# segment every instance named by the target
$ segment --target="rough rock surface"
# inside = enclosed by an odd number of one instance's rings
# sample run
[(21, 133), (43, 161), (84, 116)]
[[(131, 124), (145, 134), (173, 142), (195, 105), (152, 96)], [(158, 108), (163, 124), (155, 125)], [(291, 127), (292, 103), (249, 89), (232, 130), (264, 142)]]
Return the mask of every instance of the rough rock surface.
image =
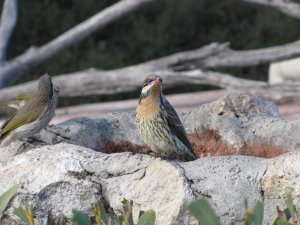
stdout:
[[(290, 121), (286, 121), (282, 119), (275, 105), (259, 97), (247, 94), (231, 94), (209, 104), (202, 105), (198, 110), (190, 112), (184, 116), (184, 121), (186, 126), (191, 134), (193, 140), (195, 140), (198, 151), (202, 153), (209, 153), (213, 155), (225, 155), (234, 154), (251, 155), (263, 157), (273, 157), (288, 151), (296, 150), (300, 145), (300, 141), (299, 137), (300, 131), (300, 120)], [(207, 142), (214, 144), (212, 148), (207, 148)], [(199, 143), (199, 140), (207, 141), (205, 143)]]
[[(300, 121), (283, 121), (275, 105), (256, 96), (245, 94), (232, 94), (211, 103), (203, 105), (196, 110), (181, 116), (197, 155), (202, 158), (192, 162), (167, 161), (144, 154), (134, 153), (147, 151), (135, 128), (133, 112), (109, 114), (100, 118), (76, 118), (48, 128), (35, 137), (50, 145), (39, 147), (40, 142), (32, 141), (33, 146), (26, 147), (26, 152), (0, 163), (0, 194), (16, 183), (22, 182), (22, 189), (10, 205), (32, 205), (39, 219), (46, 220), (48, 210), (61, 211), (69, 216), (73, 208), (88, 210), (92, 203), (103, 197), (107, 205), (117, 212), (121, 209), (121, 200), (125, 198), (134, 200), (134, 213), (152, 208), (157, 211), (157, 225), (180, 224), (197, 224), (184, 210), (186, 204), (196, 197), (205, 197), (211, 202), (224, 224), (240, 224), (244, 210), (244, 199), (248, 199), (250, 207), (257, 200), (263, 200), (265, 204), (265, 224), (275, 219), (275, 205), (282, 205), (286, 194), (291, 191), (294, 196), (300, 196), (300, 188), (298, 180), (300, 152)], [(11, 206), (0, 221), (0, 224), (19, 224), (13, 214)]]
[[(146, 210), (150, 208), (157, 209), (157, 213), (162, 214), (158, 220), (158, 224), (170, 224), (170, 222), (178, 220), (175, 218), (181, 210), (183, 203), (188, 200), (192, 199), (192, 193), (180, 167), (166, 161), (142, 154), (120, 153), (108, 155), (70, 144), (57, 144), (59, 145), (47, 146), (32, 150), (17, 156), (10, 161), (3, 163), (0, 167), (0, 194), (16, 183), (22, 182), (23, 186), (22, 189), (12, 203), (12, 205), (22, 205), (27, 204), (33, 206), (36, 210), (37, 216), (45, 222), (48, 210), (61, 211), (69, 217), (73, 208), (85, 210), (89, 209), (92, 203), (103, 197), (107, 203), (117, 212), (121, 209), (121, 202), (123, 198), (132, 199), (135, 205), (135, 215), (137, 215), (137, 210), (141, 209)], [(11, 209), (9, 209), (5, 220), (11, 219)], [(164, 179), (160, 179), (163, 175)]]
[[(15, 157), (10, 161), (0, 164), (0, 194), (16, 183), (22, 182), (22, 188), (10, 205), (16, 206), (23, 205), (32, 206), (35, 210), (37, 217), (46, 220), (48, 210), (61, 211), (69, 217), (73, 208), (77, 208), (87, 211), (90, 207), (91, 202), (95, 202), (103, 197), (106, 203), (117, 212), (121, 210), (121, 202), (123, 198), (132, 199), (134, 203), (134, 212), (136, 216), (138, 211), (153, 208), (157, 213), (157, 225), (179, 224), (178, 225), (196, 224), (193, 218), (185, 212), (184, 206), (193, 199), (199, 197), (204, 197), (208, 199), (217, 212), (224, 224), (240, 224), (244, 211), (244, 199), (249, 200), (249, 205), (253, 205), (256, 200), (265, 200), (265, 224), (275, 218), (275, 205), (281, 205), (286, 193), (291, 190), (294, 196), (299, 196), (300, 190), (298, 179), (300, 172), (300, 167), (297, 163), (300, 159), (300, 153), (296, 152), (287, 153), (272, 159), (266, 159), (248, 156), (205, 157), (192, 162), (167, 161), (144, 154), (123, 153), (107, 154), (96, 152), (89, 149), (74, 145), (61, 143), (56, 145), (34, 149)], [(12, 214), (12, 206), (5, 213), (1, 224), (18, 224)]]
[[(276, 156), (289, 151), (296, 150), (300, 145), (300, 120), (290, 121), (286, 121), (282, 119), (276, 106), (272, 103), (254, 95), (246, 94), (231, 94), (211, 103), (202, 105), (197, 109), (181, 116), (182, 121), (186, 128), (190, 139), (198, 157), (205, 156), (234, 155), (249, 155), (268, 158)], [(132, 112), (109, 114), (100, 118), (77, 118), (64, 122), (41, 133), (37, 138), (43, 140), (47, 143), (52, 144), (62, 142), (67, 142), (107, 153), (115, 152), (132, 151), (145, 152), (147, 150), (137, 132), (134, 121), (135, 114)]]

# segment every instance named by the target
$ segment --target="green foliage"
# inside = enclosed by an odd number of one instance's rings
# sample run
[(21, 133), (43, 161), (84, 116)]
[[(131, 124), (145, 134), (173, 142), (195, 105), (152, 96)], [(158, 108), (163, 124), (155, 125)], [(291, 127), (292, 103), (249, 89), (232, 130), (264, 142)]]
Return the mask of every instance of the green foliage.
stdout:
[(264, 208), (263, 203), (259, 201), (258, 201), (255, 206), (251, 209), (246, 211), (245, 215), (244, 216), (245, 225), (262, 225), (263, 220)]
[(300, 221), (299, 218), (299, 212), (295, 210), (295, 206), (293, 203), (293, 199), (291, 194), (289, 193), (287, 197), (286, 203), (287, 207), (282, 212), (278, 206), (277, 209), (277, 213), (278, 215), (276, 219), (273, 224), (274, 225), (298, 225)]
[(220, 225), (219, 219), (218, 218), (216, 214), (207, 201), (208, 200), (202, 199), (198, 199), (200, 200), (196, 200), (189, 204), (187, 208), (191, 213), (197, 220), (201, 225)]
[(22, 221), (27, 225), (35, 225), (34, 220), (33, 212), (29, 208), (25, 208), (19, 207), (20, 208), (15, 208), (14, 212), (21, 220)]
[(99, 201), (95, 204), (95, 205), (92, 210), (95, 216), (96, 224), (99, 225), (104, 225), (108, 224), (108, 217), (105, 210), (103, 202)]
[[(132, 212), (133, 202), (125, 199), (122, 202), (123, 206), (123, 210), (122, 214), (118, 216), (112, 215), (108, 215), (106, 211), (102, 202), (97, 202), (93, 208), (92, 211), (94, 215), (96, 223), (96, 225), (134, 225)], [(148, 211), (140, 214), (140, 216), (138, 220), (137, 225), (154, 225), (155, 223), (156, 216), (154, 210), (150, 210)], [(75, 211), (73, 214), (72, 223), (75, 225), (90, 225), (92, 224), (88, 216), (79, 211)]]
[[(214, 211), (209, 204), (205, 199), (196, 200), (189, 204), (187, 208), (191, 213), (196, 218), (200, 225), (220, 225), (220, 221)], [(298, 225), (300, 221), (299, 219), (300, 215), (298, 211), (295, 210), (296, 207), (293, 203), (293, 199), (291, 194), (288, 194), (286, 203), (287, 207), (282, 211), (277, 207), (278, 216), (272, 225)], [(262, 202), (258, 201), (253, 208), (246, 210), (244, 217), (244, 225), (262, 225), (263, 221), (264, 207)]]
[(122, 224), (125, 223), (123, 224), (130, 225), (134, 225), (132, 214), (133, 200), (129, 201), (125, 199), (122, 201), (123, 207), (123, 214), (121, 218), (122, 218)]
[(287, 209), (291, 217), (294, 217), (295, 211), (295, 206), (293, 204), (293, 199), (291, 194), (289, 193), (287, 197), (287, 202), (286, 200), (287, 208)]
[(88, 216), (83, 213), (79, 211), (74, 211), (73, 213), (72, 224), (75, 225), (92, 225), (92, 224)]
[[(125, 199), (122, 202), (123, 206), (123, 210), (122, 214), (117, 217), (116, 219), (112, 219), (111, 224), (122, 225), (134, 225), (132, 212), (133, 202), (134, 201), (129, 201)], [(152, 210), (148, 210), (150, 211), (140, 213), (139, 215), (139, 219), (138, 220), (137, 225), (154, 225), (155, 223), (156, 216), (154, 211)]]
[(140, 215), (137, 225), (155, 225), (156, 215), (155, 211), (153, 210), (148, 210), (148, 211), (141, 214)]
[[(100, 201), (95, 204), (92, 208), (92, 212), (90, 217), (82, 212), (74, 209), (72, 218), (68, 221), (74, 225), (135, 225), (133, 221), (133, 201), (129, 201), (125, 199), (122, 201), (123, 207), (121, 215), (109, 214), (106, 210), (103, 203)], [(187, 210), (195, 217), (200, 225), (221, 225), (218, 217), (206, 199), (199, 199), (192, 202), (187, 206)], [(299, 225), (299, 213), (293, 203), (293, 199), (291, 193), (287, 197), (286, 203), (287, 207), (282, 211), (277, 207), (278, 216), (272, 225)], [(262, 225), (263, 221), (264, 207), (262, 202), (258, 201), (253, 208), (249, 209), (246, 206), (246, 211), (244, 217), (244, 225)], [(34, 215), (32, 209), (20, 207), (14, 209), (14, 212), (25, 225), (39, 225), (34, 222)], [(155, 225), (156, 217), (155, 211), (151, 209), (145, 212), (141, 211), (139, 214), (138, 220), (136, 225)], [(0, 197), (0, 205), (1, 213), (4, 211), (9, 201), (16, 193), (20, 186), (21, 185), (15, 185), (6, 192)], [(47, 224), (50, 225), (66, 225), (66, 219), (61, 213), (58, 216), (54, 217), (49, 214)]]
[[(125, 199), (122, 201), (123, 205), (123, 210), (122, 214), (118, 216), (112, 215), (107, 214), (103, 204), (101, 201), (97, 202), (92, 208), (92, 214), (91, 218), (82, 212), (77, 210), (73, 210), (73, 215), (70, 221), (71, 221), (72, 225), (93, 225), (91, 224), (100, 225), (134, 225), (132, 212), (133, 202)], [(35, 225), (33, 213), (31, 209), (19, 207), (21, 208), (15, 208), (14, 213), (27, 225)], [(153, 209), (148, 211), (140, 213), (138, 221), (136, 225), (155, 225), (156, 215)], [(54, 218), (50, 215), (50, 221), (47, 222), (47, 224), (55, 225), (60, 224), (65, 224), (65, 220), (63, 215), (59, 215), (58, 217)], [(60, 221), (60, 223), (54, 222), (56, 221)], [(92, 223), (93, 220), (96, 223)]]
[(1, 218), (2, 214), (6, 208), (9, 202), (17, 192), (19, 190), (20, 186), (20, 184), (16, 184), (3, 194), (0, 197), (0, 216)]

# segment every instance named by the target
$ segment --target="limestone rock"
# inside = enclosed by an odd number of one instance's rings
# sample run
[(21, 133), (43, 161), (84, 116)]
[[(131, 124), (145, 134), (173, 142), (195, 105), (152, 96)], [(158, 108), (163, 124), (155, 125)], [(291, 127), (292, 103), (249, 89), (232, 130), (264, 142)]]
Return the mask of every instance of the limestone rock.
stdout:
[(82, 117), (69, 120), (62, 123), (57, 126), (49, 127), (45, 132), (45, 130), (35, 137), (44, 141), (49, 144), (53, 144), (63, 142), (71, 143), (92, 149), (98, 151), (106, 153), (126, 151), (140, 149), (144, 148), (143, 143), (137, 132), (134, 121), (135, 117), (134, 113), (126, 113), (113, 113), (100, 118), (86, 118)]
[(274, 157), (288, 151), (296, 150), (300, 143), (300, 121), (286, 121), (281, 118), (277, 108), (273, 103), (256, 96), (248, 94), (230, 94), (214, 102), (203, 105), (197, 109), (183, 116), (183, 121), (189, 132), (191, 141), (199, 156), (204, 155), (249, 155), (261, 157)]
[[(234, 93), (226, 96), (214, 102), (200, 106), (199, 108), (191, 112), (181, 116), (182, 121), (186, 128), (195, 151), (198, 157), (207, 156), (232, 155), (249, 155), (268, 158), (276, 156), (289, 151), (296, 150), (300, 144), (300, 121), (286, 121), (281, 118), (277, 108), (273, 103), (256, 96), (249, 94), (238, 94)], [(55, 127), (49, 128), (41, 133), (37, 138), (43, 140), (49, 144), (53, 144), (63, 142), (71, 143), (107, 153), (129, 151), (145, 152), (149, 150), (143, 143), (137, 132), (134, 121), (135, 115), (132, 111), (128, 113), (113, 113), (100, 118), (76, 118), (62, 123)]]
[[(226, 96), (214, 102), (200, 106), (199, 108), (191, 112), (181, 116), (182, 121), (186, 128), (191, 142), (198, 157), (209, 156), (232, 155), (249, 155), (268, 158), (277, 156), (286, 152), (296, 150), (300, 144), (300, 121), (286, 121), (281, 118), (277, 108), (273, 103), (256, 96), (248, 94), (238, 94), (234, 93)], [(75, 118), (64, 122), (56, 126), (49, 127), (35, 136), (35, 139), (40, 140), (45, 144), (70, 143), (106, 153), (131, 151), (136, 152), (146, 152), (150, 149), (142, 143), (135, 126), (135, 113), (131, 112), (125, 113), (114, 113), (98, 118)], [(33, 142), (33, 145), (39, 146), (42, 144)]]
[[(130, 199), (134, 201), (134, 212), (137, 217), (139, 210), (146, 210), (152, 208), (156, 209), (159, 216), (158, 220), (158, 224), (171, 224), (172, 221), (177, 221), (177, 216), (181, 213), (184, 202), (191, 200), (193, 196), (182, 170), (178, 166), (163, 160), (154, 158), (148, 155), (127, 153), (121, 153), (108, 155), (70, 144), (60, 144), (31, 150), (15, 157), (11, 160), (0, 165), (0, 194), (16, 183), (22, 182), (22, 189), (11, 204), (15, 206), (20, 205), (29, 205), (36, 209), (37, 216), (43, 221), (46, 220), (48, 209), (55, 212), (60, 211), (69, 217), (73, 208), (80, 209), (86, 211), (90, 208), (91, 203), (95, 202), (103, 197), (107, 203), (117, 212), (121, 210), (121, 201), (125, 198)], [(10, 207), (3, 221), (16, 219), (12, 214), (12, 210)]]
[(136, 217), (139, 210), (146, 210), (153, 208), (157, 213), (157, 225), (196, 225), (195, 221), (185, 210), (185, 206), (193, 199), (201, 197), (207, 198), (215, 209), (224, 225), (235, 224), (240, 224), (244, 213), (244, 199), (248, 200), (250, 207), (254, 204), (256, 200), (262, 200), (266, 203), (265, 214), (265, 221), (270, 222), (275, 218), (275, 205), (281, 205), (287, 191), (291, 190), (294, 196), (300, 196), (300, 189), (298, 183), (298, 177), (300, 173), (300, 168), (297, 164), (300, 158), (300, 152), (291, 152), (272, 159), (265, 159), (248, 156), (235, 156), (205, 157), (192, 162), (167, 161), (144, 154), (123, 153), (105, 154), (75, 145), (62, 143), (60, 144), (33, 149), (21, 154), (6, 162), (0, 164), (0, 194), (16, 183), (22, 182), (22, 188), (11, 203), (9, 208), (0, 222), (2, 224), (19, 224), (12, 212), (12, 206), (29, 205), (34, 209), (38, 218), (45, 222), (48, 210), (55, 212), (60, 211), (70, 217), (72, 209), (76, 208), (85, 211), (89, 211), (91, 204), (102, 198), (117, 214), (121, 209), (121, 201), (125, 198), (134, 200), (134, 213)]
[[(274, 220), (275, 205), (283, 205), (285, 195), (290, 190), (295, 197), (300, 196), (300, 187), (297, 182), (300, 171), (299, 161), (300, 131), (300, 121), (283, 121), (275, 105), (261, 98), (247, 94), (231, 94), (214, 102), (200, 106), (197, 110), (181, 116), (197, 155), (202, 158), (192, 162), (167, 161), (144, 154), (138, 154), (148, 150), (138, 135), (134, 122), (134, 113), (116, 113), (97, 118), (76, 118), (46, 129), (35, 136), (40, 142), (33, 140), (30, 148), (24, 148), (24, 152), (0, 164), (0, 195), (15, 183), (22, 182), (22, 189), (12, 202), (13, 206), (26, 205), (33, 206), (39, 219), (45, 222), (48, 210), (61, 211), (69, 217), (73, 208), (88, 211), (92, 203), (102, 198), (105, 202), (117, 212), (121, 210), (121, 202), (123, 198), (132, 199), (134, 203), (134, 212), (137, 217), (138, 210), (146, 210), (152, 208), (157, 212), (157, 225), (172, 225), (196, 224), (195, 219), (185, 212), (185, 205), (193, 199), (200, 197), (206, 197), (216, 210), (223, 224), (240, 224), (244, 212), (243, 201), (247, 198), (251, 207), (257, 199), (265, 202), (265, 223)], [(18, 224), (10, 206), (1, 220), (0, 224)], [(0, 162), (3, 155), (4, 151), (0, 148)], [(13, 156), (17, 151), (6, 158)]]

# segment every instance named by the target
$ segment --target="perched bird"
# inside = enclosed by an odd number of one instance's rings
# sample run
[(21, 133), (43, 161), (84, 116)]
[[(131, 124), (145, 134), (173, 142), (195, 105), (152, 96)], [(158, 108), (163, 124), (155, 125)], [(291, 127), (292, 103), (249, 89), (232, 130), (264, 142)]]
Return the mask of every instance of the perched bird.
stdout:
[(46, 127), (54, 115), (58, 99), (59, 87), (53, 84), (50, 75), (45, 74), (39, 78), (38, 83), (38, 88), (35, 93), (27, 94), (25, 100), (23, 97), (24, 104), (21, 108), (10, 116), (2, 125), (0, 129), (0, 147), (3, 147), (9, 145), (17, 139), (21, 140), (25, 138), (29, 137), (37, 133), (41, 130)]
[(180, 160), (189, 161), (196, 159), (193, 149), (188, 139), (184, 128), (175, 110), (162, 93), (162, 78), (156, 75), (148, 75), (144, 81), (140, 97), (136, 110), (136, 125), (141, 136), (144, 141), (154, 152), (159, 153), (165, 156), (174, 156)]

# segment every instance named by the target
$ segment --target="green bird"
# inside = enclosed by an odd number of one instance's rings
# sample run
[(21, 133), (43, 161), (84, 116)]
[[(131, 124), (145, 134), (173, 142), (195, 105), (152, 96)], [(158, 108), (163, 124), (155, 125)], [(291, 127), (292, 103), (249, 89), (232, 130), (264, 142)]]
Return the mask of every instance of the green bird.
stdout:
[(16, 140), (21, 140), (29, 137), (36, 134), (48, 125), (54, 115), (58, 100), (59, 87), (52, 83), (51, 75), (45, 74), (39, 78), (38, 83), (38, 88), (36, 92), (31, 94), (24, 94), (25, 98), (21, 97), (25, 104), (21, 108), (9, 117), (2, 125), (0, 129), (0, 147), (8, 146), (9, 145)]
[(27, 102), (31, 99), (31, 95), (29, 93), (25, 93), (20, 95), (15, 100), (3, 101), (0, 100), (0, 107), (3, 108), (8, 109), (6, 108), (11, 108), (19, 110), (20, 108), (24, 106), (26, 102)]

